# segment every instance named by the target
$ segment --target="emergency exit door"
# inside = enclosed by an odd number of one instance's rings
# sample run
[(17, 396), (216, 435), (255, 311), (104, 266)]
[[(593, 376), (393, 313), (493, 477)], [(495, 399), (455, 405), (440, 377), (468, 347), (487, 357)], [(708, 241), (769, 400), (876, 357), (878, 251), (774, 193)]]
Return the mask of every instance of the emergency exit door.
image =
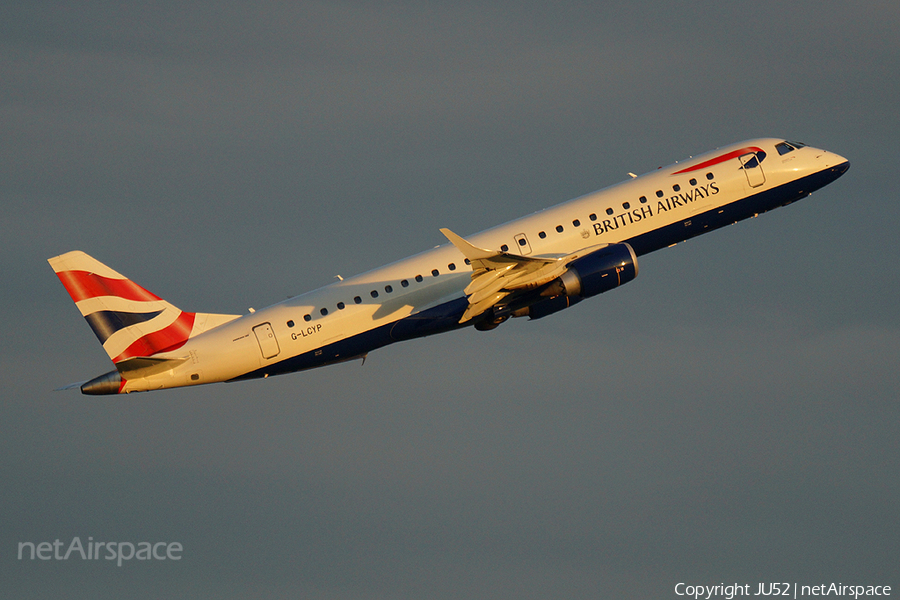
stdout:
[(528, 241), (527, 237), (523, 232), (514, 236), (514, 239), (517, 247), (522, 255), (530, 255), (532, 251), (531, 247)]
[(278, 355), (280, 351), (280, 349), (274, 334), (271, 324), (267, 322), (252, 328), (258, 342), (263, 358), (268, 359)]

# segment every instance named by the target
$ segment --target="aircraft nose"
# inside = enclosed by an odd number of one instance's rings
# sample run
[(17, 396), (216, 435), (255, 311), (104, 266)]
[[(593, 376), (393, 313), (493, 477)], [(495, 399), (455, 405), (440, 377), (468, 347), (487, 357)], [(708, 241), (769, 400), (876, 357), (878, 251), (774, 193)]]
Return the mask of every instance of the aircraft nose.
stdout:
[(848, 170), (850, 165), (849, 160), (842, 156), (832, 152), (824, 151), (823, 149), (817, 157), (824, 162), (824, 166), (827, 168), (834, 169), (840, 167), (839, 175), (841, 175)]
[(838, 160), (838, 164), (831, 169), (836, 172), (838, 177), (842, 175), (850, 168), (850, 161), (840, 156), (835, 156)]
[(826, 166), (830, 168), (835, 174), (835, 178), (836, 178), (842, 175), (850, 168), (850, 161), (844, 157), (834, 153), (828, 152), (826, 158)]
[(831, 182), (842, 176), (850, 168), (850, 163), (848, 159), (836, 154), (828, 152), (823, 152), (818, 158), (823, 161), (825, 168), (819, 172), (826, 177), (826, 184)]

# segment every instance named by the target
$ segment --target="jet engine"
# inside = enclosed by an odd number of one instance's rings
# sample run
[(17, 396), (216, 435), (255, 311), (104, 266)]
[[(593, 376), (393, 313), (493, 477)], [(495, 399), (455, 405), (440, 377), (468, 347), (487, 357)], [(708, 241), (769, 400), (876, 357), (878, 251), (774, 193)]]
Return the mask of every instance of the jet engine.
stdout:
[(527, 316), (534, 320), (567, 308), (582, 300), (613, 289), (633, 280), (638, 274), (637, 258), (631, 246), (625, 242), (607, 246), (572, 262), (565, 273), (545, 286), (540, 292), (540, 299), (530, 302), (527, 306), (515, 308), (510, 307), (512, 316)]

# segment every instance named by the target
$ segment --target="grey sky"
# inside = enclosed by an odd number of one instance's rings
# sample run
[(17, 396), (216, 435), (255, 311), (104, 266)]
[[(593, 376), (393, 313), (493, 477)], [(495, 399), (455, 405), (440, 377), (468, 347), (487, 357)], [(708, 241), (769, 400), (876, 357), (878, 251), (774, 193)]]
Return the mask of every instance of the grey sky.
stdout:
[[(361, 598), (671, 598), (675, 583), (838, 582), (898, 586), (900, 334), (896, 183), (900, 9), (896, 2), (711, 4), (475, 3), (266, 3), (260, 6), (27, 2), (8, 5), (0, 22), (0, 241), (4, 398), (0, 432), (0, 580), (10, 597)], [(359, 362), (259, 381), (98, 400), (50, 389), (107, 372), (109, 362), (45, 260), (73, 248), (85, 251), (186, 311), (242, 313), (443, 243), (440, 226), (466, 235), (724, 144), (771, 134), (840, 152), (853, 163), (848, 175), (799, 203), (642, 258), (640, 277), (622, 288), (539, 322), (511, 321), (490, 334), (467, 330), (388, 347)], [(73, 538), (119, 541), (180, 541), (183, 560), (125, 564), (16, 560), (17, 542)]]

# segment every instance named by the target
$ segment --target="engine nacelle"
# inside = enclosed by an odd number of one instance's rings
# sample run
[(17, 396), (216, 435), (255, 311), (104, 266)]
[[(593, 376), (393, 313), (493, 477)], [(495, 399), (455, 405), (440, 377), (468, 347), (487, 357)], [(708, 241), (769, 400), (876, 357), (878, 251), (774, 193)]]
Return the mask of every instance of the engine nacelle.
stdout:
[(591, 297), (618, 287), (634, 279), (638, 273), (637, 258), (631, 246), (625, 242), (605, 247), (572, 262), (564, 274), (546, 286), (540, 295), (546, 298), (514, 312), (515, 316), (528, 316), (533, 319), (540, 318), (567, 308), (586, 298)]
[(565, 295), (586, 298), (608, 291), (633, 280), (638, 274), (637, 258), (631, 246), (626, 243), (619, 243), (603, 248), (572, 262), (565, 273), (553, 283), (559, 282), (563, 287), (562, 291)]

